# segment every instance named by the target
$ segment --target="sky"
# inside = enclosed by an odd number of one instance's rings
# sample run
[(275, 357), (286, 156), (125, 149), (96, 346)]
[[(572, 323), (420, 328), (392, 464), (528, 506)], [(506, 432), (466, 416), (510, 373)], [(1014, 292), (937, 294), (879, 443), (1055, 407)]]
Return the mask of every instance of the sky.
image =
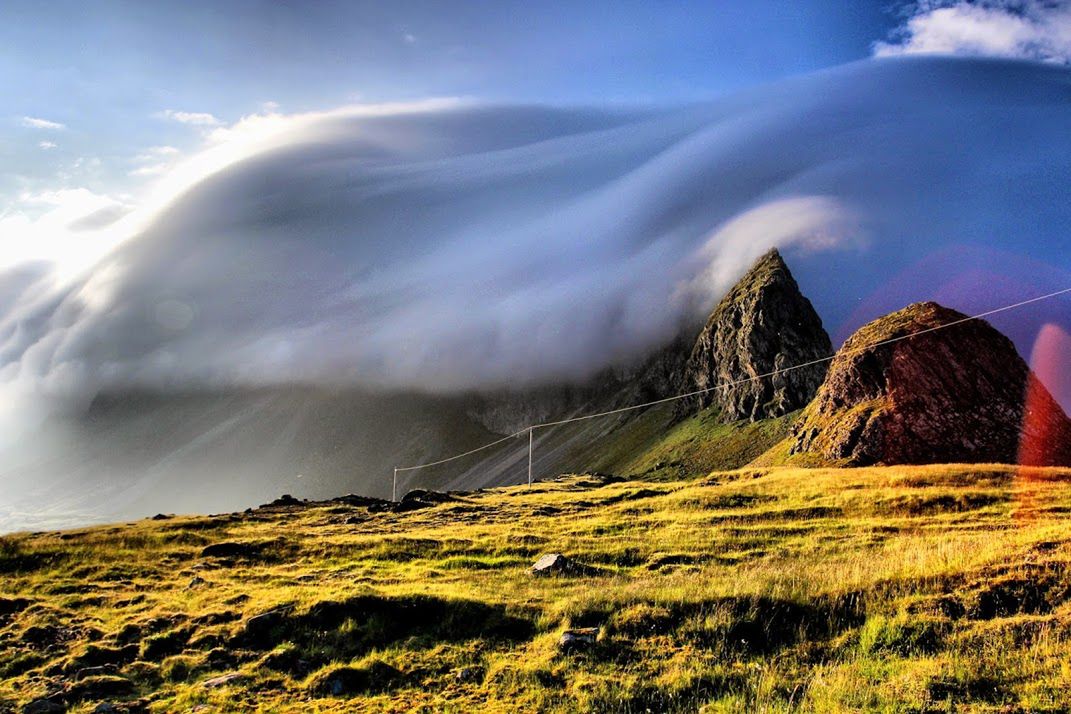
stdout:
[[(1061, 207), (1071, 31), (1069, 4), (1049, 1), (803, 2), (424, 3), (142, 2), (36, 3), (13, 1), (0, 15), (0, 381), (94, 388), (119, 381), (340, 379), (447, 389), (583, 374), (652, 347), (680, 323), (703, 313), (760, 248), (795, 245), (799, 269), (837, 337), (896, 300), (931, 296), (941, 288), (963, 307), (985, 306), (969, 288), (937, 284), (949, 261), (977, 277), (1004, 267), (1011, 297), (1029, 275), (1057, 285), (1070, 267), (1061, 242), (1069, 215)], [(851, 273), (831, 286), (821, 276), (833, 264)], [(874, 295), (873, 281), (902, 286)], [(1025, 330), (1017, 342), (1029, 353), (1031, 335)]]
[(448, 12), (439, 2), (209, 2), (157, 3), (104, 1), (40, 3), (14, 0), (0, 10), (0, 85), (6, 88), (0, 106), (1, 205), (11, 205), (19, 195), (66, 185), (114, 196), (137, 192), (158, 166), (200, 146), (207, 131), (268, 110), (295, 114), (362, 102), (404, 101), (443, 96), (560, 103), (667, 102), (707, 98), (734, 89), (867, 56), (875, 39), (884, 38), (892, 25), (882, 2), (774, 2), (452, 3)]

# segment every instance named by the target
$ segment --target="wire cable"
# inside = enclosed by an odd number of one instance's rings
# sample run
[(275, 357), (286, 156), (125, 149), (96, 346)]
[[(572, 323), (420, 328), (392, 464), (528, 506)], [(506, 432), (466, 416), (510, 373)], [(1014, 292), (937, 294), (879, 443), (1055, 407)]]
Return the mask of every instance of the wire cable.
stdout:
[(409, 471), (431, 467), (459, 459), (493, 447), (524, 434), (540, 429), (632, 411), (705, 394), (722, 389), (726, 389), (793, 371), (832, 361), (839, 356), (854, 354), (969, 322), (1066, 294), (1071, 293), (1071, 287), (1066, 288), (958, 319), (950, 322), (868, 344), (846, 351), (842, 350), (825, 357), (759, 374), (706, 388), (642, 403), (596, 413), (530, 425), (512, 434), (462, 453), (432, 462), (397, 468), (397, 472)]

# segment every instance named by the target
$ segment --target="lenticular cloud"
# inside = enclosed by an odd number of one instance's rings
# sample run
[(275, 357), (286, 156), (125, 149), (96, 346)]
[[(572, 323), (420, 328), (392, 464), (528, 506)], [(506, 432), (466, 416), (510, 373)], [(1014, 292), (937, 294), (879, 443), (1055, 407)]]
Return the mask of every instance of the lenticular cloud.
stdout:
[[(1064, 193), (1071, 180), (1071, 75), (1066, 69), (1025, 63), (927, 58), (867, 61), (700, 105), (636, 110), (571, 109), (462, 103), (384, 112), (335, 112), (283, 126), (267, 141), (186, 186), (142, 227), (85, 275), (60, 291), (0, 302), (0, 379), (63, 392), (123, 385), (180, 386), (310, 381), (445, 390), (583, 377), (602, 367), (628, 360), (670, 338), (681, 324), (698, 319), (755, 257), (774, 244), (786, 248), (800, 281), (832, 328), (873, 316), (854, 313), (863, 298), (884, 309), (874, 292), (936, 251), (964, 245), (1052, 266), (1024, 278), (1026, 290), (1050, 288), (1068, 276), (1071, 209)], [(915, 285), (918, 299), (932, 297), (957, 266)], [(962, 310), (989, 306), (982, 288), (952, 305)]]

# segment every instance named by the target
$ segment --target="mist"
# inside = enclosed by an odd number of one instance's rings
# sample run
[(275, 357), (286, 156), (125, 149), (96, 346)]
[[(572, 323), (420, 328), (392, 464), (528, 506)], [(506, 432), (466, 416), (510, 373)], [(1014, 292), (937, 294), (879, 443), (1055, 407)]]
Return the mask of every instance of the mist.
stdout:
[[(331, 388), (440, 394), (583, 381), (607, 366), (633, 362), (703, 316), (757, 255), (778, 245), (837, 341), (882, 312), (928, 298), (970, 313), (1071, 285), (1071, 205), (1065, 198), (1071, 170), (1071, 73), (1065, 68), (1019, 61), (937, 58), (897, 58), (866, 61), (683, 107), (556, 107), (457, 100), (248, 119), (201, 157), (201, 170), (178, 175), (154, 204), (131, 213), (115, 212), (115, 246), (86, 269), (62, 278), (35, 263), (10, 268), (0, 284), (0, 381), (15, 408), (7, 408), (5, 431), (86, 408), (98, 394), (119, 390), (227, 390), (298, 384)], [(1027, 355), (1044, 324), (1071, 329), (1066, 302), (993, 319)]]

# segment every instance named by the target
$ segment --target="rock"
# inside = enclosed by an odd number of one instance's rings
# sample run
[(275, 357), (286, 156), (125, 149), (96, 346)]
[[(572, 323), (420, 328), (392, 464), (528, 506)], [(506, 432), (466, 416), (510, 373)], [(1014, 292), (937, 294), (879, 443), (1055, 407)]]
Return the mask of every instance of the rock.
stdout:
[(560, 575), (569, 574), (574, 568), (574, 564), (564, 555), (557, 553), (542, 555), (531, 568), (531, 573), (536, 576)]
[(305, 505), (305, 503), (289, 494), (285, 494), (269, 503), (262, 506), (262, 508), (281, 507), (292, 507)]
[(248, 678), (244, 675), (236, 672), (232, 672), (205, 680), (201, 686), (207, 689), (218, 689), (233, 684), (240, 684)]
[(570, 629), (563, 632), (558, 641), (558, 647), (561, 652), (568, 653), (590, 649), (596, 644), (599, 632), (599, 628), (598, 627), (586, 628)]
[(101, 702), (92, 710), (93, 714), (115, 714), (120, 711), (117, 706), (109, 702)]
[(398, 503), (392, 509), (396, 512), (404, 512), (428, 508), (443, 503), (456, 501), (457, 499), (449, 494), (439, 492), (420, 489), (416, 489), (406, 493)]
[(186, 590), (190, 590), (195, 589), (206, 584), (207, 582), (205, 579), (199, 576), (194, 576), (189, 582), (186, 587)]
[(914, 334), (962, 320), (967, 316), (932, 302), (915, 304), (865, 325), (847, 340), (833, 361), (817, 397), (793, 427), (795, 440), (790, 453), (816, 456), (823, 460), (850, 465), (956, 462), (977, 463), (984, 462), (1071, 465), (1071, 422), (1043, 385), (1037, 381), (1011, 341), (983, 320), (972, 320), (922, 334)]
[(482, 668), (473, 666), (464, 667), (456, 671), (455, 678), (459, 683), (477, 683), (482, 681), (484, 673)]
[(56, 697), (45, 698), (34, 700), (23, 706), (22, 710), (23, 714), (61, 714), (67, 711), (67, 707), (60, 701)]
[(170, 520), (173, 516), (167, 514), (159, 513), (153, 516), (152, 516), (151, 520), (157, 521), (164, 520)]
[(86, 667), (78, 670), (73, 678), (77, 681), (90, 677), (116, 674), (118, 670), (117, 666), (113, 664), (99, 665), (101, 666)]
[[(777, 249), (768, 252), (740, 279), (715, 308), (693, 346), (686, 365), (682, 389), (686, 392), (711, 388), (827, 357), (832, 354), (830, 339), (810, 301), (803, 295)], [(780, 416), (807, 405), (814, 396), (825, 375), (827, 364), (821, 363), (712, 391), (680, 402), (679, 414), (714, 405), (719, 407), (724, 421), (747, 419), (752, 421)]]

